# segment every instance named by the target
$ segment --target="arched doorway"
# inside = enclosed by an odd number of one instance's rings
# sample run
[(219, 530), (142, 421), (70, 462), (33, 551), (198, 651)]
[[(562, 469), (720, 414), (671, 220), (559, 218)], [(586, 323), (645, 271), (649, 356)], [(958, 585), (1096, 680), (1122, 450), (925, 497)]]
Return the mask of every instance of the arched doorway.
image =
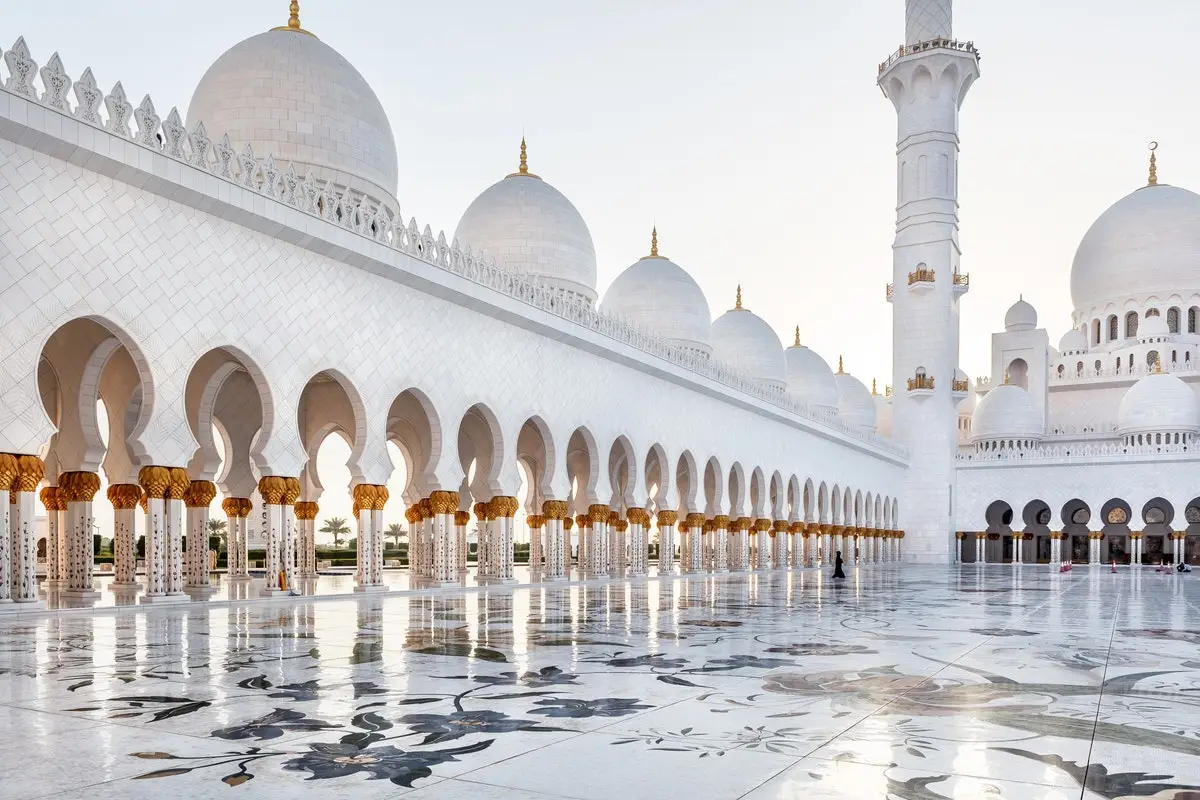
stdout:
[(1130, 563), (1132, 552), (1130, 538), (1131, 530), (1129, 525), (1131, 514), (1130, 506), (1122, 499), (1111, 499), (1102, 508), (1101, 517), (1103, 524), (1101, 531), (1103, 535), (1100, 545), (1100, 559), (1105, 562)]
[(1047, 503), (1039, 499), (1028, 503), (1023, 512), (1024, 528), (1022, 532), (1025, 537), (1021, 546), (1021, 563), (1049, 563), (1051, 546), (1049, 525), (1052, 518), (1052, 512)]
[(1173, 562), (1172, 546), (1170, 537), (1172, 532), (1171, 524), (1175, 513), (1173, 507), (1165, 498), (1157, 497), (1150, 500), (1143, 506), (1142, 513), (1143, 524), (1142, 555), (1141, 563), (1150, 565), (1169, 564)]
[(1001, 564), (1006, 546), (1011, 549), (1011, 527), (1014, 517), (1013, 510), (1007, 502), (998, 500), (992, 503), (985, 512), (986, 527), (986, 541), (981, 555), (979, 545), (973, 541), (970, 546), (963, 547), (970, 553), (963, 553), (965, 563), (988, 562)]
[(1087, 563), (1089, 547), (1089, 524), (1091, 520), (1091, 512), (1089, 507), (1084, 501), (1077, 499), (1072, 499), (1065, 504), (1062, 510), (1064, 544), (1063, 557), (1075, 563)]

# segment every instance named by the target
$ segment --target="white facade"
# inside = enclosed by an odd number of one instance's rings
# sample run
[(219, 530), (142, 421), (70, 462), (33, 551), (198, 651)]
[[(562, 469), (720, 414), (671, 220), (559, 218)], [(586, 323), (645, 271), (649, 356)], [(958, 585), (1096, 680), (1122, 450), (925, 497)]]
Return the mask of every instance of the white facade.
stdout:
[[(236, 127), (231, 135), (158, 111), (148, 96), (134, 107), (120, 87), (102, 92), (88, 71), (75, 80), (56, 57), (41, 69), (22, 39), (3, 55), (7, 70), (0, 97), (0, 329), (8, 346), (0, 355), (0, 452), (44, 459), (44, 485), (66, 493), (78, 474), (149, 492), (147, 560), (164, 566), (149, 579), (151, 596), (179, 594), (180, 539), (186, 502), (188, 525), (208, 517), (204, 486), (248, 501), (241, 518), (254, 506), (251, 529), (268, 532), (268, 572), (306, 571), (299, 549), (312, 546), (309, 508), (322, 491), (312, 466), (319, 445), (331, 431), (347, 438), (360, 534), (360, 584), (369, 589), (382, 526), (380, 490), (393, 470), (385, 445), (398, 443), (409, 468), (403, 504), (424, 514), (419, 540), (430, 544), (430, 576), (453, 572), (460, 514), (490, 503), (489, 577), (511, 577), (511, 522), (522, 464), (532, 477), (525, 510), (535, 516), (558, 500), (570, 514), (597, 516), (601, 507), (634, 525), (648, 510), (735, 520), (815, 536), (821, 524), (873, 536), (896, 530), (906, 457), (903, 448), (786, 390), (783, 349), (768, 325), (743, 309), (711, 332), (713, 356), (705, 348), (708, 330), (637, 324), (594, 307), (595, 262), (587, 227), (567, 200), (525, 168), (485, 192), (458, 225), (504, 247), (501, 262), (396, 214), (391, 136), (363, 134), (378, 119), (360, 75), (296, 24), (242, 42), (232, 63), (265, 64), (315, 51), (328, 68), (313, 91), (332, 100), (319, 114), (355, 113), (337, 103), (357, 95), (367, 105), (368, 120), (331, 122), (333, 129), (361, 134), (365, 147), (319, 153), (308, 139)], [(199, 109), (236, 119), (244, 99), (227, 53), (201, 83)], [(805, 563), (797, 536), (776, 558), (775, 567)], [(107, 412), (108, 442), (101, 439), (97, 400)], [(85, 518), (96, 495), (71, 501)], [(270, 152), (275, 142), (292, 155), (290, 163)], [(73, 549), (81, 540), (72, 528), (63, 538)], [(230, 90), (232, 111), (213, 93)], [(269, 97), (254, 112), (271, 116)], [(149, 488), (161, 467), (164, 488)]]

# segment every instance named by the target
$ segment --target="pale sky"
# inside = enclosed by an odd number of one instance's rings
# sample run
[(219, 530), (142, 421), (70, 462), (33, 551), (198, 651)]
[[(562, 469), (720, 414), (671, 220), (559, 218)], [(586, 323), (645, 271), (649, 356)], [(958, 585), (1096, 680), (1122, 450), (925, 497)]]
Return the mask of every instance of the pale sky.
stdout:
[[(353, 62), (376, 90), (391, 120), (400, 156), (399, 200), (404, 214), (451, 235), (462, 212), (479, 192), (515, 168), (520, 135), (528, 137), (531, 168), (566, 194), (583, 213), (596, 243), (601, 293), (619, 272), (647, 252), (650, 226), (657, 221), (661, 251), (696, 276), (716, 317), (733, 304), (735, 283), (743, 283), (746, 305), (771, 323), (786, 346), (797, 323), (805, 343), (865, 381), (890, 382), (891, 311), (883, 292), (890, 278), (895, 196), (895, 112), (874, 84), (876, 68), (903, 40), (903, 0), (742, 0), (614, 0), (588, 4), (558, 0), (442, 0), (434, 2), (302, 0), (302, 24)], [(973, 377), (987, 370), (991, 335), (1019, 293), (1035, 305), (1054, 345), (1070, 323), (1069, 271), (1076, 245), (1102, 210), (1146, 181), (1147, 142), (1159, 140), (1159, 180), (1195, 189), (1200, 180), (1200, 105), (1193, 101), (1195, 31), (1200, 30), (1200, 3), (1187, 0), (960, 0), (955, 3), (955, 36), (975, 41), (982, 54), (982, 76), (966, 100), (961, 119), (960, 199), (963, 270), (971, 275), (971, 292), (963, 299), (962, 366)], [(240, 40), (287, 21), (287, 0), (207, 0), (201, 5), (134, 0), (8, 4), (4, 12), (5, 46), (22, 33), (40, 65), (57, 49), (72, 78), (89, 65), (106, 91), (119, 79), (135, 103), (149, 92), (163, 116), (175, 104), (183, 116), (195, 84), (218, 55)]]

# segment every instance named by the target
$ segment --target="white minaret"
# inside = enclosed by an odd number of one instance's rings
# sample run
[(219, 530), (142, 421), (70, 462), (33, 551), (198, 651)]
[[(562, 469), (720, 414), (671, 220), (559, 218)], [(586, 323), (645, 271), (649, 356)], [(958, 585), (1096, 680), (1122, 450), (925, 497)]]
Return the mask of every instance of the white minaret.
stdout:
[(958, 206), (957, 200), (958, 112), (966, 93), (979, 74), (979, 57), (973, 45), (952, 39), (952, 0), (906, 0), (906, 41), (879, 69), (878, 83), (898, 113), (898, 155), (897, 230), (894, 246), (893, 288), (889, 293), (893, 306), (893, 435), (908, 447), (911, 456), (897, 522), (906, 535), (902, 550), (906, 561), (925, 563), (952, 563), (957, 404), (967, 396), (967, 388), (954, 384), (959, 350), (959, 300), (968, 287), (965, 278), (959, 277)]

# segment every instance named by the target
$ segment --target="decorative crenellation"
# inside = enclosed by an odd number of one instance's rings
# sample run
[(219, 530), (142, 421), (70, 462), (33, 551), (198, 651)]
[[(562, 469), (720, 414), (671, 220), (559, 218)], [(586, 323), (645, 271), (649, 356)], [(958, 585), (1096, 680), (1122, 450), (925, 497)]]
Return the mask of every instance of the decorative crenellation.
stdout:
[[(106, 95), (89, 68), (73, 83), (56, 52), (40, 72), (22, 36), (3, 57), (10, 73), (3, 90), (207, 173), (461, 277), (740, 392), (895, 455), (906, 455), (903, 446), (840, 422), (832, 411), (814, 408), (775, 387), (693, 349), (671, 342), (616, 315), (597, 309), (587, 298), (557, 289), (539, 278), (505, 270), (492, 258), (459, 243), (411, 218), (406, 225), (399, 210), (350, 188), (337, 187), (308, 173), (298, 176), (293, 165), (281, 166), (272, 155), (257, 156), (248, 143), (239, 151), (226, 134), (214, 140), (201, 121), (188, 132), (176, 107), (162, 119), (148, 94), (135, 108), (119, 81)], [(36, 77), (41, 77), (42, 91), (35, 86)], [(74, 93), (74, 108), (67, 96)]]
[(1196, 443), (1131, 445), (1119, 442), (1074, 442), (1070, 444), (1050, 444), (1031, 442), (1029, 446), (1020, 448), (1013, 446), (982, 451), (959, 452), (956, 457), (959, 462), (1009, 462), (1013, 464), (1030, 461), (1064, 462), (1109, 457), (1121, 459), (1131, 456), (1154, 456), (1185, 455), (1194, 458), (1200, 448)]

